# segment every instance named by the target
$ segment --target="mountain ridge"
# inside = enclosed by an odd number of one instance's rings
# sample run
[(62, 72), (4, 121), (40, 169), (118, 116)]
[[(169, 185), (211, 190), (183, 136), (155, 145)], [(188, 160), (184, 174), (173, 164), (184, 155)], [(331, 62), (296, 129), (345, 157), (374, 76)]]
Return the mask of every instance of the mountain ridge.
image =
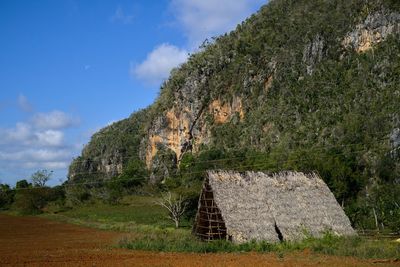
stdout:
[[(161, 87), (160, 94), (153, 105), (97, 132), (78, 158), (70, 166), (68, 181), (109, 179), (139, 170), (145, 180), (152, 184), (164, 183), (189, 187), (201, 179), (196, 175), (188, 175), (200, 168), (242, 168), (239, 170), (277, 170), (286, 169), (318, 171), (342, 203), (356, 203), (359, 196), (366, 197), (375, 184), (393, 184), (399, 181), (399, 155), (396, 151), (400, 142), (399, 86), (400, 78), (400, 3), (391, 0), (371, 1), (355, 0), (347, 1), (275, 0), (270, 2), (228, 34), (222, 35), (190, 57), (188, 61), (172, 71), (170, 77)], [(204, 165), (202, 161), (224, 159), (229, 163)], [(237, 157), (243, 160), (229, 160)]]

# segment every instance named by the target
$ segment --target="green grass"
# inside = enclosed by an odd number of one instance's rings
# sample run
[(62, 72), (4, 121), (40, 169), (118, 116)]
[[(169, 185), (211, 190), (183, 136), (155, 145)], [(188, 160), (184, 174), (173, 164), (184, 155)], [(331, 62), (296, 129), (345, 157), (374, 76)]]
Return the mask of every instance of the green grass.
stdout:
[(166, 225), (166, 226), (170, 224), (166, 216), (167, 215), (161, 207), (155, 206), (141, 206), (117, 205), (97, 204), (93, 204), (95, 205), (83, 206), (66, 211), (61, 213), (65, 216), (72, 218), (81, 219), (86, 221), (109, 222), (134, 222), (138, 224), (161, 225)]
[(223, 252), (247, 252), (252, 251), (263, 252), (272, 251), (273, 245), (263, 242), (253, 242), (237, 245), (225, 240), (219, 240), (211, 242), (204, 242), (197, 239), (192, 235), (190, 231), (184, 230), (173, 230), (171, 231), (156, 232), (149, 235), (143, 235), (130, 240), (128, 239), (122, 239), (119, 244), (120, 247), (137, 250), (143, 250), (165, 252), (191, 252), (200, 253)]
[(359, 237), (338, 237), (328, 234), (321, 238), (309, 238), (300, 242), (287, 242), (272, 244), (265, 242), (256, 242), (254, 241), (242, 244), (234, 244), (228, 241), (222, 240), (210, 242), (203, 242), (198, 240), (188, 232), (170, 231), (165, 231), (133, 238), (132, 240), (125, 239), (120, 241), (120, 247), (138, 250), (145, 250), (165, 252), (194, 252), (198, 253), (221, 252), (275, 252), (283, 256), (286, 252), (301, 251), (307, 249), (317, 253), (340, 256), (350, 256), (367, 259), (400, 259), (400, 244), (391, 241), (385, 240), (374, 241)]
[[(127, 232), (148, 232), (166, 229), (175, 227), (173, 223), (168, 217), (166, 210), (160, 206), (156, 204), (157, 198), (145, 196), (130, 196), (123, 199), (119, 205), (113, 205), (101, 203), (93, 203), (75, 207), (71, 209), (64, 210), (56, 213), (46, 213), (39, 216), (71, 223), (92, 227), (105, 230), (115, 230)], [(190, 229), (189, 221), (182, 221), (182, 228)]]

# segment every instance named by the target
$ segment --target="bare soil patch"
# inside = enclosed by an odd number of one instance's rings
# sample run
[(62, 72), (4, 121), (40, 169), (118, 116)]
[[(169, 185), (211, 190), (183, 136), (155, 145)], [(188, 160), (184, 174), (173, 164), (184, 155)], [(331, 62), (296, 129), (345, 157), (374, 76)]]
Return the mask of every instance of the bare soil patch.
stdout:
[(186, 266), (298, 266), (400, 266), (399, 262), (377, 262), (344, 257), (338, 257), (314, 254), (308, 251), (303, 252), (277, 255), (276, 253), (229, 253), (207, 254), (183, 253), (163, 253), (136, 251), (114, 248), (118, 241), (126, 234), (116, 232), (104, 231), (67, 224), (36, 217), (17, 217), (5, 215), (0, 215), (0, 266)]

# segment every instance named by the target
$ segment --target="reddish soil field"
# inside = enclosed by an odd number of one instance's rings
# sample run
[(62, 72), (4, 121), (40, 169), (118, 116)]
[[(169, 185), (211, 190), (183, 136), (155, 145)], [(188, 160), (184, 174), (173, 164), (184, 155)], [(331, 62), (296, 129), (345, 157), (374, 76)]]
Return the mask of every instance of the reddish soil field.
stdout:
[(319, 255), (308, 252), (285, 254), (282, 258), (274, 253), (230, 253), (206, 254), (184, 253), (161, 253), (125, 250), (114, 247), (124, 234), (120, 233), (103, 231), (62, 223), (36, 217), (19, 217), (0, 215), (0, 266), (186, 266), (307, 266), (400, 266), (400, 263), (388, 262), (376, 262), (344, 257), (338, 257)]

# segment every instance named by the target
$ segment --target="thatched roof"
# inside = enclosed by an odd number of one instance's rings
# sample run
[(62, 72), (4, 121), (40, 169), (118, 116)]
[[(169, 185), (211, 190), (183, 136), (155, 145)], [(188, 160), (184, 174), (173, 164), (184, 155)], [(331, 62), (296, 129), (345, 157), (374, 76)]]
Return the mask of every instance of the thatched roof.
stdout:
[[(235, 242), (244, 242), (252, 240), (266, 240), (272, 242), (276, 242), (280, 240), (300, 240), (309, 235), (318, 237), (328, 230), (337, 235), (355, 235), (348, 218), (327, 186), (316, 173), (306, 174), (299, 172), (284, 172), (273, 174), (268, 174), (260, 172), (247, 172), (243, 174), (234, 172), (220, 171), (209, 171), (201, 198), (205, 199), (204, 190), (211, 191), (212, 203), (218, 209), (218, 213), (223, 220), (227, 237), (231, 238)], [(196, 227), (205, 227), (199, 223), (208, 219), (199, 212), (210, 210), (206, 208), (207, 202), (200, 200), (195, 229), (195, 233), (199, 232)], [(203, 230), (200, 235), (208, 235)], [(218, 224), (218, 229), (222, 228)]]

